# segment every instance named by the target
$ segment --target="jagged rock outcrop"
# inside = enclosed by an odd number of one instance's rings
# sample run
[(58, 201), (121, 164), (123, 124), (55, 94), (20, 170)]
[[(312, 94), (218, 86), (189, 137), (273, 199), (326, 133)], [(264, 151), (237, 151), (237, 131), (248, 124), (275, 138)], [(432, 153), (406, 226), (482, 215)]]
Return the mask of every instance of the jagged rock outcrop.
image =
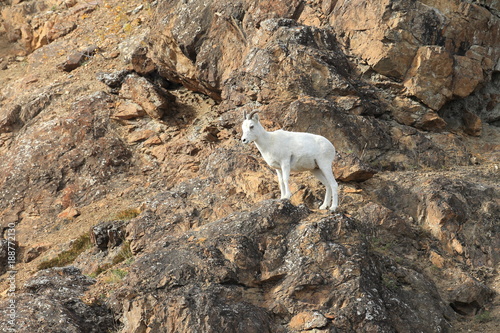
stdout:
[(77, 26), (75, 22), (78, 16), (84, 13), (89, 13), (95, 9), (95, 4), (77, 4), (77, 0), (47, 0), (45, 1), (16, 1), (10, 6), (1, 9), (1, 14), (6, 35), (10, 42), (18, 42), (23, 48), (24, 53), (29, 53), (75, 30)]
[(500, 196), (497, 177), (499, 171), (498, 166), (475, 168), (473, 174), (469, 173), (466, 168), (451, 173), (452, 177), (444, 177), (442, 173), (429, 173), (423, 174), (404, 173), (400, 177), (392, 175), (390, 179), (383, 176), (371, 179), (374, 191), (370, 193), (378, 202), (394, 211), (400, 212), (409, 216), (420, 226), (441, 242), (443, 249), (451, 253), (460, 254), (463, 260), (473, 267), (495, 267), (500, 261), (497, 250), (500, 246), (500, 238), (490, 236), (498, 233), (499, 213), (500, 206), (496, 198)]
[(166, 90), (161, 90), (155, 86), (146, 79), (135, 74), (128, 74), (123, 80), (120, 92), (120, 96), (126, 99), (129, 99), (140, 105), (148, 116), (154, 119), (161, 119), (167, 111), (171, 112), (173, 102), (175, 101), (175, 97)]
[[(86, 289), (95, 282), (90, 278), (83, 275), (76, 267), (69, 266), (62, 268), (53, 268), (40, 271), (28, 281), (24, 285), (21, 290), (17, 291), (14, 301), (15, 306), (14, 317), (4, 317), (2, 321), (2, 332), (8, 332), (14, 330), (18, 332), (39, 332), (43, 330), (49, 330), (53, 332), (70, 332), (74, 333), (93, 332), (106, 332), (112, 328), (114, 324), (111, 312), (103, 306), (86, 304), (80, 299)], [(4, 300), (0, 303), (3, 309), (8, 309), (9, 300)], [(7, 311), (3, 311), (4, 316)]]
[(93, 244), (99, 249), (103, 251), (113, 248), (121, 244), (125, 237), (125, 227), (123, 221), (110, 221), (106, 222), (100, 223), (92, 228), (90, 232), (90, 238)]
[[(496, 16), (474, 4), (457, 5), (453, 0), (449, 5), (399, 1), (365, 5), (361, 2), (337, 2), (322, 6), (317, 1), (304, 4), (299, 2), (280, 7), (280, 1), (250, 4), (243, 0), (220, 9), (218, 1), (203, 7), (177, 2), (162, 1), (158, 8), (158, 25), (168, 24), (150, 34), (151, 47), (149, 53), (161, 73), (170, 79), (182, 82), (192, 89), (223, 99), (222, 107), (227, 108), (255, 103), (263, 104), (267, 115), (282, 126), (298, 129), (287, 121), (290, 117), (287, 113), (295, 104), (314, 97), (322, 105), (321, 122), (333, 117), (336, 123), (356, 122), (357, 117), (364, 122), (339, 129), (353, 132), (352, 127), (362, 126), (366, 137), (356, 136), (354, 145), (357, 153), (372, 151), (376, 155), (385, 154), (383, 163), (398, 167), (418, 161), (425, 165), (467, 163), (467, 153), (462, 151), (460, 160), (437, 161), (430, 156), (416, 158), (404, 147), (399, 147), (394, 155), (381, 147), (408, 144), (400, 138), (399, 132), (409, 130), (390, 123), (388, 127), (368, 124), (373, 121), (368, 115), (379, 117), (388, 113), (399, 123), (427, 131), (440, 132), (446, 129), (447, 123), (438, 112), (451, 99), (469, 96), (477, 87), (490, 81), (500, 54), (499, 47), (493, 39), (499, 28)], [(489, 20), (491, 28), (483, 30), (480, 46), (475, 40), (479, 37), (461, 29), (462, 34), (451, 32), (450, 27), (458, 27), (471, 12), (477, 19), (472, 24), (477, 31)], [(425, 154), (437, 156), (443, 148), (442, 136), (437, 135), (416, 146), (426, 145)], [(476, 125), (471, 125), (468, 116), (459, 116), (459, 123), (464, 125), (468, 133), (480, 133)], [(318, 120), (302, 104), (295, 117)], [(330, 138), (339, 148), (348, 141), (337, 134)], [(369, 163), (381, 166), (368, 152), (364, 157)], [(238, 55), (233, 57), (219, 57), (227, 52)], [(457, 150), (463, 149), (449, 140), (444, 145), (455, 145)], [(196, 17), (196, 25), (189, 24)], [(490, 101), (490, 95), (481, 95)]]
[[(295, 98), (301, 94), (334, 99), (339, 95), (359, 95), (364, 92), (351, 80), (346, 80), (346, 72), (352, 66), (373, 84), (391, 85), (407, 90), (401, 96), (414, 96), (429, 108), (425, 114), (438, 110), (454, 97), (466, 97), (482, 83), (489, 81), (500, 57), (500, 49), (496, 41), (500, 30), (500, 25), (495, 13), (478, 4), (456, 1), (435, 2), (431, 1), (388, 1), (370, 4), (360, 1), (320, 1), (283, 3), (278, 0), (255, 3), (244, 1), (232, 2), (229, 7), (217, 2), (208, 2), (205, 7), (181, 2), (160, 1), (157, 24), (165, 27), (151, 33), (151, 54), (160, 71), (170, 78), (184, 83), (191, 88), (240, 104), (255, 100), (266, 104), (271, 103), (275, 95), (280, 99)], [(343, 52), (358, 58), (359, 62), (350, 65), (336, 42), (342, 42)], [(233, 57), (222, 57), (221, 54), (233, 54)]]
[[(117, 290), (111, 301), (117, 312), (123, 312), (124, 332), (146, 332), (147, 326), (159, 331), (180, 332), (295, 332), (311, 329), (326, 332), (378, 331), (383, 332), (421, 330), (425, 332), (448, 331), (449, 325), (445, 317), (453, 317), (453, 311), (441, 300), (431, 282), (422, 275), (407, 267), (392, 267), (400, 282), (421, 291), (422, 303), (417, 304), (409, 292), (393, 291), (381, 282), (383, 278), (380, 264), (369, 254), (365, 237), (353, 221), (342, 215), (313, 216), (304, 206), (295, 207), (286, 201), (266, 201), (250, 211), (234, 214), (177, 236), (166, 233), (156, 234), (162, 240), (157, 247), (149, 246), (134, 264), (123, 287)], [(417, 312), (403, 310), (419, 307), (424, 304)], [(139, 218), (132, 223), (137, 224), (145, 223)], [(424, 318), (429, 319), (423, 326)]]
[(341, 37), (342, 41), (350, 51), (368, 64), (372, 70), (382, 75), (402, 80), (408, 94), (414, 96), (432, 109), (438, 110), (454, 96), (466, 97), (481, 83), (490, 76), (499, 59), (500, 51), (495, 41), (500, 31), (499, 23), (494, 12), (489, 11), (479, 4), (459, 1), (385, 1), (381, 3), (365, 4), (360, 0), (346, 4), (340, 0), (332, 10), (329, 21)]
[[(65, 117), (56, 119), (43, 119), (35, 117), (54, 101), (58, 93), (53, 91), (51, 100), (43, 94), (26, 106), (26, 111), (32, 113), (21, 117), (19, 126), (23, 126), (23, 140), (16, 141), (9, 149), (9, 153), (2, 156), (2, 170), (0, 174), (1, 194), (0, 211), (12, 207), (16, 207), (32, 218), (42, 218), (46, 214), (52, 216), (81, 200), (89, 202), (95, 199), (99, 192), (95, 186), (111, 179), (113, 175), (128, 168), (130, 152), (120, 138), (108, 132), (109, 117), (108, 112), (108, 95), (102, 92), (82, 97), (73, 103)], [(65, 191), (69, 191), (70, 200), (65, 202), (61, 200)], [(92, 187), (97, 191), (88, 192), (80, 190)], [(31, 122), (37, 126), (26, 126)], [(104, 186), (100, 191), (105, 191)], [(17, 219), (21, 218), (17, 213)], [(35, 106), (39, 106), (38, 111)]]

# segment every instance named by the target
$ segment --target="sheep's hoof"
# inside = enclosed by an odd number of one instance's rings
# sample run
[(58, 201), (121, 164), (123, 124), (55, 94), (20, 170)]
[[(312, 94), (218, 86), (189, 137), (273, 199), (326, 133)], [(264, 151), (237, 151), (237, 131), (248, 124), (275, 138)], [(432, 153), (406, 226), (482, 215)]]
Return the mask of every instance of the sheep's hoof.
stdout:
[(327, 209), (328, 205), (324, 204), (319, 207), (320, 210), (324, 210)]
[(337, 208), (337, 206), (331, 206), (329, 210), (332, 212), (335, 212)]

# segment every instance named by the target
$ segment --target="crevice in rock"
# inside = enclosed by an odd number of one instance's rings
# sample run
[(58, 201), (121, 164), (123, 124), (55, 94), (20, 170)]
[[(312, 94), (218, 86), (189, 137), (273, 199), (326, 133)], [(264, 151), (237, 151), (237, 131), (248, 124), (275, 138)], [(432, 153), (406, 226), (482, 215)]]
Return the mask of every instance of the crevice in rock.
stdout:
[(463, 316), (473, 316), (477, 314), (480, 310), (481, 308), (480, 304), (476, 301), (474, 300), (473, 302), (467, 303), (458, 301), (454, 301), (450, 303), (451, 308), (457, 313)]

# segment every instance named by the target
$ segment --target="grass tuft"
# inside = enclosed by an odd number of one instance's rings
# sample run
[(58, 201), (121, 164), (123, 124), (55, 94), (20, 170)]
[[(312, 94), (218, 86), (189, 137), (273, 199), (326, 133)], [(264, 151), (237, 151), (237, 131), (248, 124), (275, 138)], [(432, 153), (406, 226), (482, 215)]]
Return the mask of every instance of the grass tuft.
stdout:
[(129, 208), (131, 209), (126, 209), (118, 212), (116, 215), (114, 219), (119, 220), (129, 220), (134, 218), (138, 216), (140, 213), (139, 209), (135, 208)]
[(112, 284), (120, 282), (128, 273), (127, 271), (120, 269), (113, 269), (109, 272), (111, 272), (111, 275), (105, 278), (107, 279), (103, 280), (107, 283)]
[(36, 267), (40, 270), (55, 267), (61, 267), (66, 266), (70, 264), (83, 252), (88, 249), (92, 246), (89, 234), (85, 233), (80, 236), (74, 241), (69, 250), (65, 251), (61, 253), (56, 257), (52, 259), (45, 261), (41, 263)]
[(133, 254), (130, 248), (130, 243), (129, 241), (125, 241), (122, 245), (120, 250), (117, 255), (113, 258), (112, 262), (114, 265), (119, 263), (125, 261), (125, 260), (133, 257)]

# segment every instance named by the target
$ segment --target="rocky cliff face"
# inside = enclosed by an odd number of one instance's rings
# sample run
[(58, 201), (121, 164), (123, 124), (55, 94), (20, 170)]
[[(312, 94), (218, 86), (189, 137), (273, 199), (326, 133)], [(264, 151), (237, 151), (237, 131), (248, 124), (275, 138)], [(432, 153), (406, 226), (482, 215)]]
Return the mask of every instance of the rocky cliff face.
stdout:
[[(493, 332), (499, 331), (500, 193), (500, 5), (495, 1), (294, 1), (94, 1), (43, 0), (0, 2), (0, 219), (3, 231), (0, 253), (2, 331), (93, 332)], [(281, 201), (275, 176), (254, 148), (239, 143), (242, 112), (259, 108), (263, 125), (270, 130), (281, 128), (320, 134), (331, 140), (339, 152), (333, 169), (341, 184), (339, 212), (317, 211), (324, 189), (309, 173), (291, 177), (292, 200)]]

